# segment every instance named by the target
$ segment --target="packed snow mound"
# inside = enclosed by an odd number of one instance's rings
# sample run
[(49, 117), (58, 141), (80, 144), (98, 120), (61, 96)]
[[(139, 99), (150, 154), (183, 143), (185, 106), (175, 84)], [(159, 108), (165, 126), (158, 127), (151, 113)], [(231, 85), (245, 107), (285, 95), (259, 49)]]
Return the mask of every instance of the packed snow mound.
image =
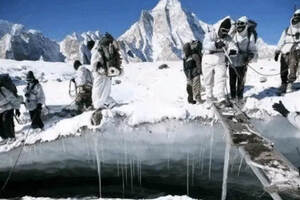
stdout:
[(179, 0), (160, 0), (156, 7), (149, 11), (142, 11), (139, 21), (132, 25), (130, 29), (123, 34), (119, 39), (123, 58), (126, 62), (153, 61), (161, 61), (166, 60), (170, 61), (179, 60), (183, 57), (182, 50), (181, 50), (184, 43), (188, 42), (195, 39), (199, 40), (203, 40), (204, 32), (199, 21), (195, 15), (183, 9)]
[(102, 36), (100, 32), (98, 31), (93, 32), (91, 31), (87, 31), (89, 32), (85, 32), (79, 35), (78, 33), (74, 33), (71, 35), (67, 35), (64, 39), (64, 40), (60, 42), (60, 49), (61, 53), (65, 56), (65, 61), (68, 62), (72, 62), (75, 60), (80, 60), (79, 49), (81, 42), (82, 42), (88, 38), (92, 39), (93, 40), (97, 40), (101, 39)]
[(55, 62), (63, 61), (64, 59), (63, 55), (60, 53), (59, 46), (56, 42), (49, 39), (43, 36), (43, 34), (38, 31), (34, 30), (26, 30), (23, 25), (17, 24), (13, 24), (3, 20), (0, 20), (0, 58), (18, 60), (42, 60), (46, 61)]

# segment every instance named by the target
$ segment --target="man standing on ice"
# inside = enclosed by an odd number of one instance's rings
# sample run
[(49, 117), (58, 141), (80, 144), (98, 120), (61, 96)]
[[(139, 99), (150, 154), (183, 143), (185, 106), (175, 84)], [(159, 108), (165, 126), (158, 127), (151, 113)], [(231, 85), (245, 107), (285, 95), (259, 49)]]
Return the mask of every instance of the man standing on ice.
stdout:
[(22, 96), (18, 96), (17, 94), (17, 90), (15, 86), (10, 78), (8, 74), (2, 74), (0, 77), (0, 135), (2, 139), (7, 140), (14, 140), (15, 136), (14, 123), (14, 110), (17, 117), (20, 116), (20, 110), (19, 112), (20, 105), (23, 100)]
[(94, 79), (92, 93), (92, 99), (93, 105), (96, 110), (92, 117), (92, 125), (99, 125), (102, 117), (101, 111), (106, 108), (113, 108), (116, 104), (115, 100), (110, 96), (111, 90), (112, 81), (112, 77), (115, 76), (113, 72), (120, 71), (121, 62), (121, 58), (119, 52), (119, 48), (116, 41), (114, 39), (110, 34), (106, 33), (101, 40), (97, 41), (92, 51), (92, 56), (91, 63), (93, 70), (93, 75)]
[(300, 40), (300, 9), (295, 11), (295, 12), (290, 22), (290, 26), (284, 30), (279, 41), (275, 53), (274, 61), (278, 61), (279, 56), (281, 53), (280, 64), (281, 78), (281, 82), (280, 93), (291, 92), (292, 90), (292, 84), (297, 78), (297, 70), (300, 64), (299, 60), (300, 58), (300, 44), (299, 46)]
[(25, 98), (25, 105), (27, 109), (29, 112), (32, 123), (31, 124), (31, 128), (34, 129), (39, 129), (37, 128), (43, 129), (44, 125), (41, 118), (42, 105), (45, 104), (45, 97), (43, 89), (41, 85), (37, 79), (35, 77), (32, 71), (29, 71), (26, 77), (27, 85), (24, 90)]
[(235, 29), (233, 37), (233, 42), (237, 45), (237, 50), (232, 50), (229, 52), (229, 56), (232, 62), (233, 63), (229, 63), (230, 67), (229, 66), (230, 88), (231, 99), (238, 102), (242, 104), (243, 98), (244, 87), (247, 69), (247, 64), (257, 55), (257, 51), (255, 43), (256, 43), (256, 30), (255, 32), (256, 23), (250, 20), (245, 16), (243, 16), (237, 20)]
[(206, 33), (203, 43), (203, 52), (202, 67), (204, 79), (204, 82), (206, 90), (206, 99), (209, 108), (211, 106), (214, 100), (213, 93), (213, 88), (215, 89), (218, 105), (221, 108), (229, 106), (229, 102), (226, 101), (225, 97), (226, 75), (226, 67), (224, 51), (230, 48), (231, 45), (235, 45), (232, 42), (232, 38), (228, 34), (231, 28), (231, 21), (230, 17), (226, 17), (217, 24), (215, 28), (213, 28)]
[(77, 95), (75, 101), (76, 106), (77, 104), (77, 109), (79, 113), (81, 113), (88, 109), (92, 106), (92, 97), (91, 99), (92, 94), (93, 80), (92, 74), (91, 72), (86, 66), (82, 65), (80, 61), (76, 60), (73, 65), (73, 66), (76, 71), (76, 78), (74, 78), (70, 80), (76, 84)]

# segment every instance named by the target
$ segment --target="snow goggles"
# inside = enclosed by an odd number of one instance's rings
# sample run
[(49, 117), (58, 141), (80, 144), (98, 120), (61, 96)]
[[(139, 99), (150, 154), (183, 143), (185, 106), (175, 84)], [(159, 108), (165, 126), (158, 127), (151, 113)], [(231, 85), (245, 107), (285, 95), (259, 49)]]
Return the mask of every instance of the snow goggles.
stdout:
[(220, 33), (224, 34), (228, 34), (229, 30), (230, 29), (224, 28), (220, 28)]
[(244, 22), (238, 21), (236, 24), (237, 26), (242, 27), (246, 26), (246, 23)]

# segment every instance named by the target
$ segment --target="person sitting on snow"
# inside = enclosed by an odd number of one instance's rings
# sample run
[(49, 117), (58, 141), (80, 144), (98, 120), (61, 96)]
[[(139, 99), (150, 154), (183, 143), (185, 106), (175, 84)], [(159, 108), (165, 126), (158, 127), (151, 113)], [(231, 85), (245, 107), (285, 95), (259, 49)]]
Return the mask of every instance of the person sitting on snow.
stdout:
[[(237, 49), (232, 50), (229, 52), (229, 56), (232, 63), (227, 63), (231, 66), (229, 67), (230, 85), (230, 92), (232, 100), (237, 100), (238, 102), (242, 102), (243, 98), (244, 87), (247, 69), (247, 64), (257, 55), (257, 51), (255, 43), (256, 43), (256, 36), (251, 30), (251, 26), (255, 25), (250, 23), (253, 21), (249, 21), (247, 17), (243, 16), (237, 20), (235, 32), (233, 36), (233, 41), (236, 45)], [(254, 27), (253, 30), (254, 32)]]
[(74, 69), (77, 71), (76, 74), (76, 78), (71, 79), (71, 81), (75, 83), (77, 87), (76, 89), (77, 91), (77, 95), (75, 101), (75, 103), (77, 106), (78, 111), (81, 113), (92, 106), (92, 95), (93, 79), (91, 71), (84, 66), (84, 64), (83, 66), (79, 60), (76, 60), (73, 65)]
[(91, 39), (88, 38), (86, 39), (80, 44), (79, 50), (80, 62), (81, 60), (82, 64), (85, 64), (90, 65), (91, 63), (91, 55), (92, 57), (91, 51), (95, 44), (95, 41)]
[(290, 26), (283, 31), (279, 41), (275, 53), (274, 61), (278, 61), (279, 55), (281, 54), (280, 62), (281, 80), (280, 93), (292, 92), (292, 84), (297, 78), (297, 70), (300, 64), (299, 60), (300, 58), (300, 9), (295, 11), (295, 12), (290, 22)]
[[(15, 109), (15, 114), (18, 118), (20, 115), (20, 105), (23, 101), (23, 100), (22, 96), (18, 96), (17, 94), (17, 90), (15, 86), (10, 78), (8, 74), (3, 75), (3, 73), (0, 78), (0, 131), (0, 135), (2, 139), (7, 140), (14, 140), (15, 138), (14, 121), (14, 111)], [(11, 84), (11, 87), (6, 87)]]
[(283, 117), (287, 118), (290, 123), (294, 126), (300, 130), (300, 112), (291, 112), (288, 110), (286, 108), (283, 104), (282, 101), (279, 101), (279, 103), (274, 103), (272, 107), (273, 107), (274, 110), (280, 113)]
[(209, 30), (205, 35), (203, 43), (203, 52), (202, 67), (204, 79), (204, 82), (206, 90), (206, 100), (209, 108), (214, 100), (213, 93), (213, 88), (215, 89), (218, 105), (221, 108), (226, 107), (230, 105), (228, 101), (226, 101), (225, 97), (226, 75), (226, 67), (224, 51), (230, 48), (231, 45), (235, 45), (232, 42), (232, 38), (228, 34), (231, 28), (231, 20), (228, 16), (221, 21), (217, 25), (216, 29)]
[(106, 33), (101, 40), (96, 42), (95, 46), (92, 51), (92, 55), (91, 64), (93, 68), (93, 75), (94, 79), (92, 93), (92, 99), (93, 105), (96, 110), (92, 118), (92, 124), (99, 125), (100, 123), (99, 119), (101, 118), (101, 110), (107, 108), (113, 108), (116, 104), (115, 100), (110, 96), (111, 90), (112, 81), (112, 77), (120, 75), (121, 71), (121, 57), (119, 52), (119, 48), (117, 43), (112, 36), (108, 33)]
[(32, 123), (31, 124), (31, 128), (34, 129), (39, 129), (37, 128), (43, 129), (44, 125), (41, 118), (42, 107), (45, 102), (45, 97), (43, 89), (41, 85), (37, 79), (35, 77), (32, 71), (29, 71), (26, 77), (27, 85), (24, 90), (25, 98), (25, 106), (26, 108), (29, 112)]
[[(202, 56), (201, 52), (202, 44), (198, 41), (193, 41), (190, 43), (185, 43), (183, 47), (183, 51), (185, 55), (183, 59), (183, 66), (184, 72), (186, 76), (187, 82), (187, 88), (186, 88), (188, 95), (188, 102), (191, 104), (201, 103), (203, 102), (201, 98), (201, 79), (200, 75), (202, 74), (202, 69), (201, 62)], [(192, 45), (193, 45), (195, 49), (192, 49)]]

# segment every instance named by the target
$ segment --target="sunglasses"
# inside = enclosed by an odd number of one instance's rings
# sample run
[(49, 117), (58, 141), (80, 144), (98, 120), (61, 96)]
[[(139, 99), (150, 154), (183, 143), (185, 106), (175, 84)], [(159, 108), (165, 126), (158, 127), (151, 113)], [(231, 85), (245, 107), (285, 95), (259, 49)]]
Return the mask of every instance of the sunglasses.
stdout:
[(229, 29), (225, 28), (220, 28), (220, 32), (223, 34), (227, 34), (229, 31)]
[(246, 23), (244, 22), (240, 22), (240, 21), (235, 24), (238, 26), (246, 26)]

